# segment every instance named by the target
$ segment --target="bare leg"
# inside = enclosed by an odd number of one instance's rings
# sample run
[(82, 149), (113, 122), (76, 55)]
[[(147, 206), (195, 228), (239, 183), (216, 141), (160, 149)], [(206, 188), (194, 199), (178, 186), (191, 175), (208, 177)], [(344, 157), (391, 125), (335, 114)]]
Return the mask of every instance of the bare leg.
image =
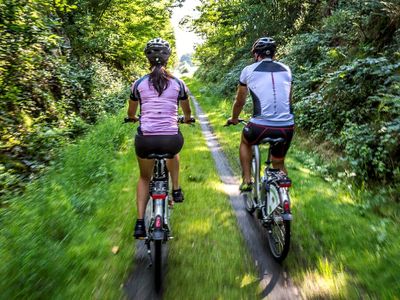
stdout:
[(138, 219), (143, 219), (144, 217), (145, 211), (149, 197), (149, 185), (153, 171), (154, 163), (154, 159), (142, 159), (138, 157), (138, 162), (140, 171), (140, 175), (137, 186), (137, 203)]
[(240, 146), (240, 161), (242, 169), (243, 180), (246, 184), (251, 182), (251, 167), (252, 151), (252, 147), (246, 140), (242, 135)]
[(172, 185), (174, 190), (178, 189), (180, 187), (179, 184), (179, 154), (176, 154), (172, 159), (168, 159), (167, 162), (167, 167), (170, 173), (171, 177)]
[(287, 171), (284, 164), (284, 158), (277, 159), (277, 158), (272, 157), (272, 164), (273, 168), (282, 170), (286, 175), (287, 173)]

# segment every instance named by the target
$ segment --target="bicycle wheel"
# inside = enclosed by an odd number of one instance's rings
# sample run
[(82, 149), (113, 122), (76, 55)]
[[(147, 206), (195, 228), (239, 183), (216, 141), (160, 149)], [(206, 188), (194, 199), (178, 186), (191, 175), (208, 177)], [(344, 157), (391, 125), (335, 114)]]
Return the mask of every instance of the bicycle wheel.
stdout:
[[(272, 255), (274, 259), (278, 262), (282, 262), (286, 257), (289, 251), (290, 243), (290, 230), (291, 220), (283, 220), (283, 215), (284, 211), (280, 204), (272, 213), (270, 222), (267, 227), (267, 232), (269, 248)], [(279, 189), (275, 186), (271, 184), (270, 189), (275, 189), (277, 193), (271, 193), (271, 195), (277, 195), (280, 197)]]
[(154, 243), (154, 277), (155, 289), (158, 294), (161, 291), (162, 285), (162, 240), (155, 240)]

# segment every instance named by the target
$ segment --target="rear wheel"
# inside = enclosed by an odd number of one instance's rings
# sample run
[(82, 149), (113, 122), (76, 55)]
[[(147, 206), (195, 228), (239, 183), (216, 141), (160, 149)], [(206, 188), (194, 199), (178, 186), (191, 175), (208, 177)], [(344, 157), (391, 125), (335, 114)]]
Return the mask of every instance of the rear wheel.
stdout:
[(284, 220), (282, 224), (272, 224), (271, 229), (268, 230), (268, 239), (270, 251), (274, 259), (278, 262), (282, 262), (286, 257), (289, 251), (290, 243), (290, 220)]
[(154, 243), (154, 272), (155, 288), (157, 292), (160, 292), (162, 287), (162, 240), (155, 240)]
[[(272, 212), (270, 222), (267, 227), (267, 232), (269, 247), (271, 253), (274, 259), (278, 262), (282, 262), (286, 257), (289, 251), (291, 234), (290, 230), (291, 220), (283, 220), (283, 215), (284, 211), (281, 205), (280, 205)], [(271, 188), (275, 188), (272, 185)]]

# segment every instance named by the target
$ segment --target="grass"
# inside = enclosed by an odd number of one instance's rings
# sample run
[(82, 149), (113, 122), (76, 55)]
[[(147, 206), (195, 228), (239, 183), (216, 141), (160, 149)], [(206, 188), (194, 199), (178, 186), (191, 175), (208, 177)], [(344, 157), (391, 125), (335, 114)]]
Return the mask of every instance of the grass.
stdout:
[[(326, 172), (321, 172), (321, 159), (304, 147), (304, 136), (295, 136), (286, 162), (293, 184), (291, 195), (294, 220), (292, 230), (292, 249), (284, 263), (284, 267), (300, 288), (304, 298), (343, 299), (399, 299), (400, 291), (400, 282), (397, 277), (400, 272), (400, 250), (399, 223), (397, 218), (386, 217), (391, 214), (376, 214), (374, 209), (367, 207), (361, 208), (361, 204), (373, 202), (373, 194), (350, 185), (345, 181), (330, 182), (324, 179)], [(241, 131), (241, 126), (222, 127), (226, 120), (230, 116), (233, 99), (224, 99), (201, 85), (197, 80), (188, 80), (189, 86), (209, 118), (216, 134), (235, 171), (240, 175), (240, 168), (238, 160), (238, 149)], [(313, 169), (304, 164), (305, 160), (317, 162)], [(393, 207), (393, 211), (398, 211), (399, 207)], [(249, 112), (249, 106), (244, 111)]]
[[(134, 171), (132, 167), (134, 158), (131, 145), (130, 128), (121, 126), (121, 116), (114, 116), (103, 120), (87, 135), (75, 145), (71, 145), (65, 149), (46, 175), (29, 185), (26, 192), (23, 196), (13, 199), (11, 206), (1, 212), (0, 249), (1, 268), (0, 295), (6, 299), (63, 299), (92, 298), (115, 299), (121, 296), (121, 286), (131, 266), (133, 251), (131, 233), (134, 209), (133, 194)], [(119, 255), (114, 255), (111, 250), (115, 246), (119, 247)]]
[[(119, 299), (124, 297), (122, 286), (133, 267), (135, 243), (131, 235), (136, 214), (135, 189), (138, 172), (132, 141), (135, 126), (121, 124), (123, 112), (117, 116), (105, 118), (84, 137), (74, 145), (70, 145), (62, 151), (60, 157), (43, 177), (29, 185), (25, 194), (12, 200), (9, 208), (2, 210), (0, 216), (1, 227), (0, 232), (0, 277), (0, 299)], [(186, 141), (181, 156), (181, 179), (186, 198), (185, 203), (175, 206), (172, 217), (173, 231), (176, 238), (169, 243), (168, 271), (166, 281), (166, 299), (255, 299), (257, 291), (256, 274), (236, 224), (236, 220), (226, 195), (220, 191), (219, 180), (215, 172), (214, 164), (198, 125), (193, 127), (181, 126)], [(120, 252), (113, 254), (112, 248), (117, 246)]]
[(255, 299), (257, 292), (257, 286), (256, 273), (238, 230), (236, 219), (226, 195), (221, 191), (219, 178), (217, 177), (214, 162), (202, 136), (199, 125), (195, 127), (181, 126), (185, 139), (185, 145), (181, 154), (181, 180), (185, 195), (185, 203), (175, 205), (172, 218), (173, 230), (175, 238), (169, 245), (170, 249), (168, 260), (167, 289), (165, 299)]

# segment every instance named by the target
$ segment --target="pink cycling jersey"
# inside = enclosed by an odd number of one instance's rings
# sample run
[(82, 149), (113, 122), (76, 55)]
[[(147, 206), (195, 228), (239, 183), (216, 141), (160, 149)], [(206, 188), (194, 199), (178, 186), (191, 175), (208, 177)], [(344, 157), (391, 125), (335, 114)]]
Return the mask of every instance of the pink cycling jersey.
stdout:
[(158, 93), (149, 81), (150, 77), (147, 75), (134, 82), (131, 88), (131, 101), (140, 101), (140, 132), (144, 135), (174, 135), (178, 133), (178, 126), (177, 122), (178, 112), (178, 106), (179, 100), (187, 99), (187, 88), (183, 82), (176, 78), (170, 78), (167, 89), (159, 96)]

